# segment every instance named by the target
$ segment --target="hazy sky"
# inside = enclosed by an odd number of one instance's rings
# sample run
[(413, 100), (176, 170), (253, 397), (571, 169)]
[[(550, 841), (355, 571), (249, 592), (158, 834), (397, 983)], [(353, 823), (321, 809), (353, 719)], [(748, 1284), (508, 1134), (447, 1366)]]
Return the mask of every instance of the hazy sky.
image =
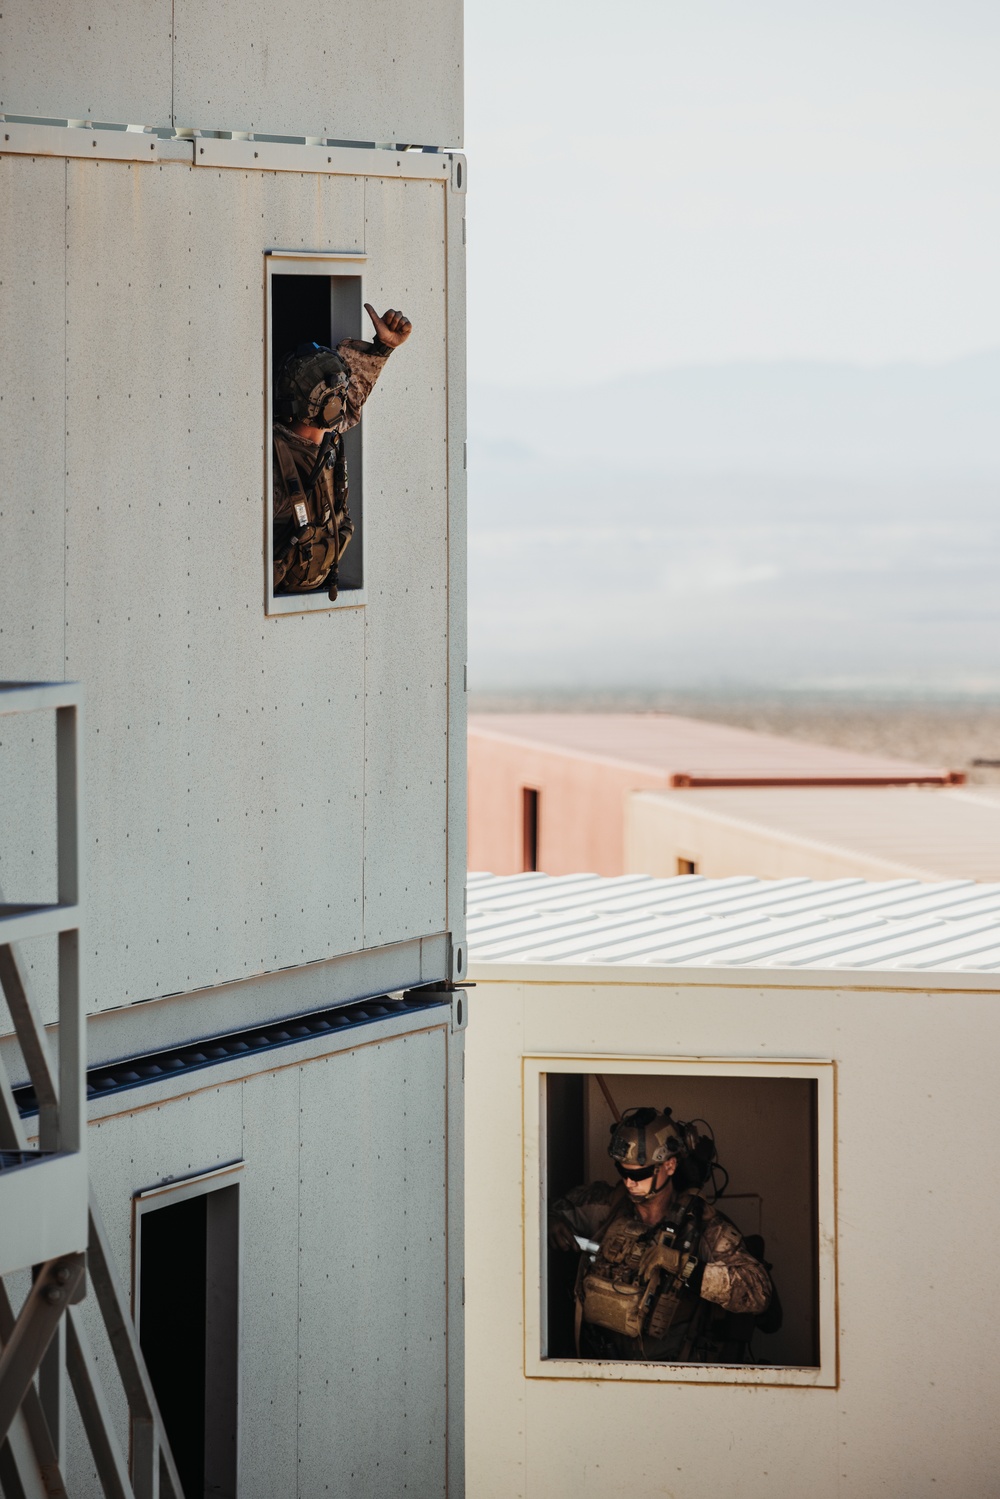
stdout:
[(629, 0), (467, 0), (467, 145), (470, 161), (469, 250), (470, 376), (491, 383), (595, 383), (605, 374), (696, 361), (814, 357), (875, 362), (899, 359), (940, 360), (1000, 344), (1000, 6), (993, 0)]

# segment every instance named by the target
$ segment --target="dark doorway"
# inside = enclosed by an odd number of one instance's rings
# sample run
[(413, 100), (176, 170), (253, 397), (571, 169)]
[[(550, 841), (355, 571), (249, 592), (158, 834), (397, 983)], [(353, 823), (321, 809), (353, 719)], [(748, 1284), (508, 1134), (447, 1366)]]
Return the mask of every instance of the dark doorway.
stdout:
[(237, 1472), (238, 1280), (238, 1187), (232, 1186), (142, 1212), (139, 1218), (139, 1339), (184, 1490), (185, 1499), (203, 1499), (207, 1494), (235, 1499)]
[(539, 804), (540, 796), (537, 789), (525, 787), (522, 790), (523, 848), (523, 869), (527, 872), (534, 872), (538, 870)]

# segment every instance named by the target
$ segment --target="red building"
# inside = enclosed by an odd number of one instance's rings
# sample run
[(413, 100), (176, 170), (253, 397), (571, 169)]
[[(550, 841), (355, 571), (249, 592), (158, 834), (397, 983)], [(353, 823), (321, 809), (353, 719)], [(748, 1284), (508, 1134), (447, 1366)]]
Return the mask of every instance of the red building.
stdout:
[(632, 791), (693, 787), (958, 785), (965, 780), (961, 772), (823, 746), (670, 714), (492, 713), (469, 716), (469, 868), (503, 874), (539, 869), (555, 875), (585, 871), (612, 876), (624, 873), (624, 823), (627, 798)]

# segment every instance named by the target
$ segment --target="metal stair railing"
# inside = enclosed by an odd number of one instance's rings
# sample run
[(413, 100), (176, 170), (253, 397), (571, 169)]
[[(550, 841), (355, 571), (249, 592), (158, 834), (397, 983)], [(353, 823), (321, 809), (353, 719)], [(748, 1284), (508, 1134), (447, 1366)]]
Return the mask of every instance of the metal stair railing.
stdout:
[[(58, 900), (52, 905), (0, 905), (0, 983), (39, 1105), (38, 1150), (30, 1149), (2, 1059), (0, 1063), (0, 1490), (7, 1499), (66, 1499), (63, 1412), (67, 1373), (103, 1492), (110, 1499), (184, 1499), (174, 1460), (94, 1196), (87, 1186), (85, 1141), (85, 1023), (80, 976), (80, 868), (79, 767), (81, 696), (77, 684), (0, 683), (0, 714), (56, 710)], [(56, 1078), (44, 1028), (14, 954), (13, 941), (50, 933), (58, 937), (59, 1067)], [(79, 1306), (90, 1281), (126, 1397), (129, 1414), (129, 1463), (124, 1461)], [(33, 1284), (16, 1316), (3, 1275), (33, 1265)]]

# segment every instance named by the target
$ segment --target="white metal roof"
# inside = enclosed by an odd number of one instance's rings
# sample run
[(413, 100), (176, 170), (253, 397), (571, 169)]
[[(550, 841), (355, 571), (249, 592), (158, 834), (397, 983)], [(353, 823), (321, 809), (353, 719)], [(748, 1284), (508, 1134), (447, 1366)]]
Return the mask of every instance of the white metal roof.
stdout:
[(851, 970), (896, 973), (1000, 974), (1000, 885), (955, 880), (946, 882), (835, 880), (676, 877), (661, 880), (632, 874), (623, 877), (469, 874), (468, 927), (471, 965), (517, 964), (610, 965), (692, 969), (763, 969), (791, 972)]

